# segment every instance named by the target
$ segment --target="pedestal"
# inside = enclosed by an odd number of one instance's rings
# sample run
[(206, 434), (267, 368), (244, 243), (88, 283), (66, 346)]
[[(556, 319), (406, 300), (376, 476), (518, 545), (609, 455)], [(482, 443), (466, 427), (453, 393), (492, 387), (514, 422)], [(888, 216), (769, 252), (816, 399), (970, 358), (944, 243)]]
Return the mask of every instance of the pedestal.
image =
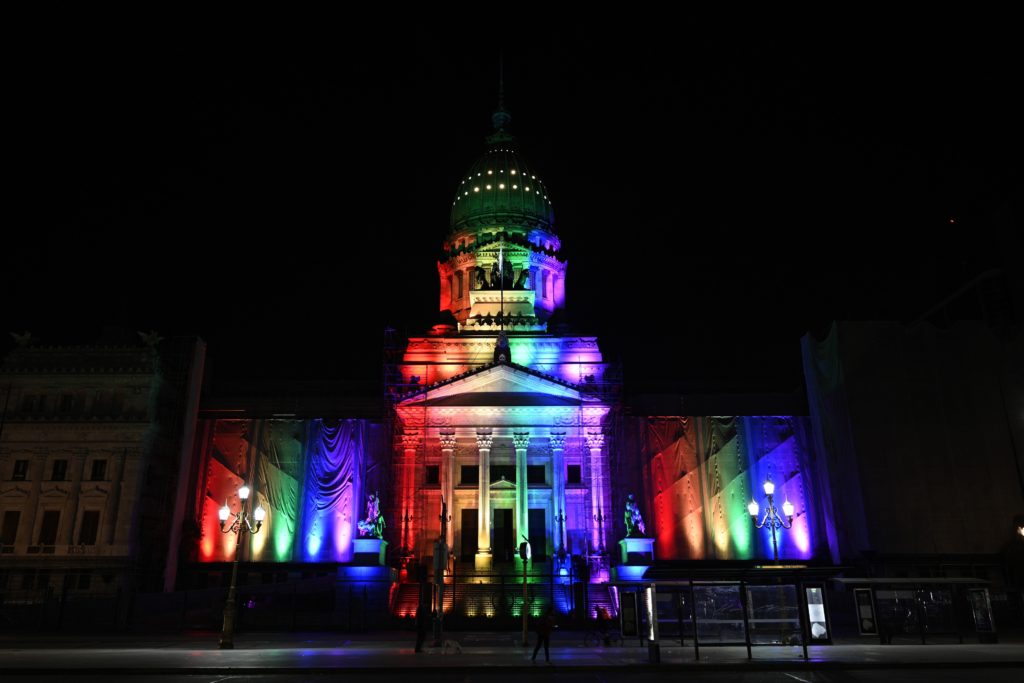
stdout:
[(491, 570), (493, 565), (493, 555), (489, 552), (478, 552), (474, 557), (474, 569), (477, 571), (482, 571), (486, 572)]
[(358, 538), (353, 540), (353, 565), (362, 566), (384, 566), (387, 542), (382, 539), (372, 538)]
[(629, 537), (619, 541), (620, 553), (620, 563), (613, 568), (613, 578), (618, 581), (639, 581), (643, 579), (644, 575), (654, 561), (654, 545), (655, 539), (651, 538)]

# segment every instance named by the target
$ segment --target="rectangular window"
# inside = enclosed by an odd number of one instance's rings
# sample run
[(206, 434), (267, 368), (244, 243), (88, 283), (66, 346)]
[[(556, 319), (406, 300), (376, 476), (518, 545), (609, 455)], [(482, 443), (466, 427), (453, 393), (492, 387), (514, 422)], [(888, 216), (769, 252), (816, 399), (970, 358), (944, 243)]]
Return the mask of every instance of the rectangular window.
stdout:
[(91, 481), (105, 481), (106, 477), (106, 469), (107, 461), (104, 459), (97, 459), (92, 462), (91, 477)]
[(60, 413), (68, 413), (72, 412), (74, 405), (74, 396), (70, 394), (65, 394), (61, 396), (59, 409)]
[(581, 465), (567, 465), (567, 484), (582, 484)]
[(546, 479), (545, 466), (539, 465), (532, 466), (528, 465), (527, 468), (527, 484), (537, 484), (542, 485), (546, 483)]
[(28, 469), (28, 460), (15, 460), (14, 467), (11, 480), (22, 481), (27, 479)]
[(15, 545), (20, 518), (20, 511), (5, 511), (3, 516), (2, 527), (0, 527), (0, 545), (11, 546)]
[(79, 575), (78, 582), (78, 590), (89, 590), (91, 583), (91, 573), (88, 571), (83, 571), (83, 573)]
[(463, 298), (463, 293), (464, 273), (461, 271), (456, 271), (456, 298), (459, 299)]
[(491, 465), (490, 470), (490, 481), (492, 484), (499, 481), (503, 478), (507, 481), (515, 483), (516, 479), (516, 469), (514, 465)]
[(67, 472), (67, 467), (68, 461), (65, 459), (55, 459), (53, 463), (51, 481), (65, 481)]
[(22, 401), (22, 412), (27, 413), (31, 413), (35, 412), (37, 403), (37, 397), (34, 395), (24, 395)]
[(95, 545), (97, 537), (99, 524), (99, 511), (89, 510), (84, 512), (81, 524), (78, 541), (79, 545)]
[(461, 467), (461, 484), (466, 485), (479, 485), (479, 468), (475, 465), (465, 465)]
[(56, 541), (60, 518), (60, 511), (45, 511), (43, 517), (38, 542), (39, 545), (54, 545)]
[(435, 485), (439, 484), (439, 465), (426, 465), (426, 472), (425, 483), (428, 485)]

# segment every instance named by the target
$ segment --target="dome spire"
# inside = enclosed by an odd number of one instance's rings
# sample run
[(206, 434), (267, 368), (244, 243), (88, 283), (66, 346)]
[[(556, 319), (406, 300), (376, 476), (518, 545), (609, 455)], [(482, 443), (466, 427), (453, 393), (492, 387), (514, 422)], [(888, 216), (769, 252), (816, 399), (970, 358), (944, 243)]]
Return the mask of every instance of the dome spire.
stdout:
[(490, 144), (494, 144), (513, 141), (513, 137), (506, 131), (506, 127), (510, 124), (511, 116), (505, 108), (504, 101), (503, 58), (503, 54), (500, 50), (499, 55), (499, 91), (498, 106), (492, 115), (492, 122), (495, 132), (487, 137), (486, 141)]

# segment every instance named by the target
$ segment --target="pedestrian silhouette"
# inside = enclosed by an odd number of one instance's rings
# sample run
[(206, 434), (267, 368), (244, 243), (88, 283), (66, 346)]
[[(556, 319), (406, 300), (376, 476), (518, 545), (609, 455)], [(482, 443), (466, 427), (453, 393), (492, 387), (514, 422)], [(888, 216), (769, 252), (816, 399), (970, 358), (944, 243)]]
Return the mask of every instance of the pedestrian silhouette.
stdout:
[(544, 616), (539, 619), (536, 625), (537, 638), (537, 642), (531, 660), (535, 661), (542, 644), (544, 648), (545, 660), (550, 663), (549, 647), (550, 639), (550, 635), (555, 626), (553, 612), (552, 608), (549, 606)]

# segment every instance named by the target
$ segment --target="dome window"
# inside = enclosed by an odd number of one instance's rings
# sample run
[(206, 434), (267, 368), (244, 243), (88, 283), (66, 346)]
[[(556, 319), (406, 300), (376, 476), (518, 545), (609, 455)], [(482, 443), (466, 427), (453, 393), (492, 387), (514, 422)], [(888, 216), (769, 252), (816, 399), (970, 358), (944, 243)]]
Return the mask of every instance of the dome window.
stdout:
[(513, 184), (512, 187), (513, 190), (518, 189), (518, 186), (515, 184)]
[(505, 189), (505, 185), (506, 184), (503, 183), (499, 184), (499, 189)]
[(488, 170), (487, 173), (488, 175), (492, 175), (493, 174), (492, 170)]
[(487, 190), (491, 190), (492, 189), (492, 185), (488, 184), (487, 183), (486, 188)]
[(517, 170), (513, 169), (509, 172), (513, 175), (515, 175)]
[(479, 187), (477, 186), (475, 186), (473, 191), (475, 192), (479, 192)]

